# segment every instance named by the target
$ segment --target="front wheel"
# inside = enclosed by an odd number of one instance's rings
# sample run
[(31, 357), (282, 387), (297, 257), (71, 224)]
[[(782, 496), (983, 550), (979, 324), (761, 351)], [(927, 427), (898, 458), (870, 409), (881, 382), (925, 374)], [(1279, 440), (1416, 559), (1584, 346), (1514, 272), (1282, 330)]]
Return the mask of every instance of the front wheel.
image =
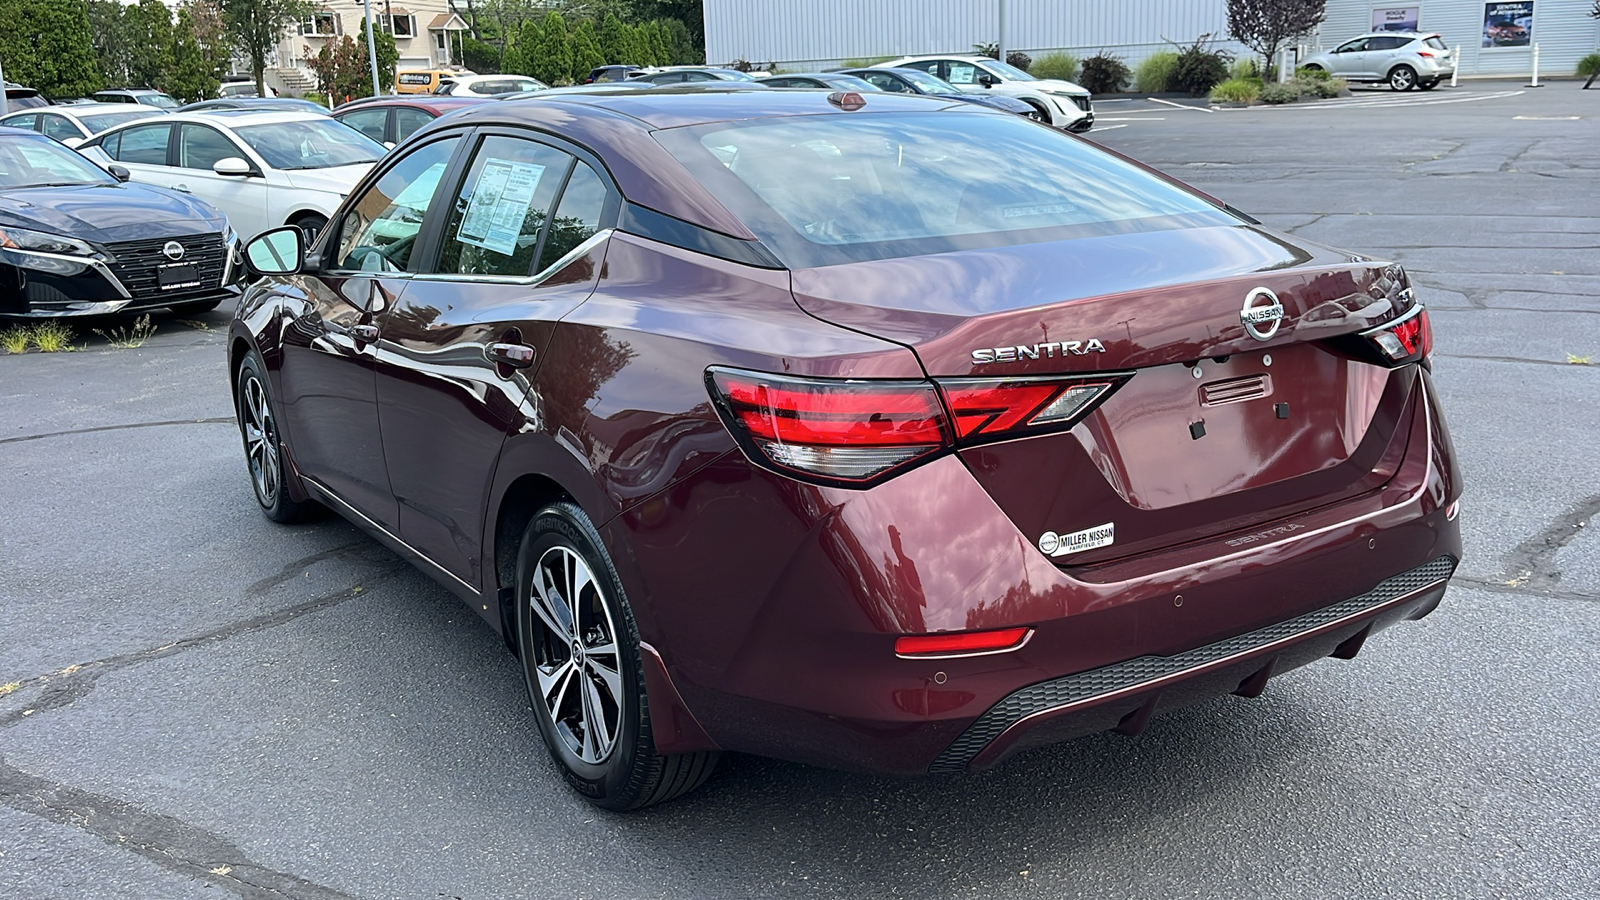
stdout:
[(303, 234), (305, 247), (309, 249), (315, 242), (317, 237), (327, 224), (327, 218), (318, 214), (309, 213), (296, 217), (285, 224), (300, 228)]
[(1040, 123), (1049, 124), (1051, 120), (1048, 112), (1038, 104), (1029, 101), (1025, 101), (1030, 108), (1028, 112), (1020, 113), (1025, 117)]
[(655, 750), (646, 700), (637, 628), (617, 574), (597, 532), (583, 511), (571, 502), (558, 502), (538, 512), (524, 534), (519, 551), (517, 571), (517, 634), (527, 690), (544, 742), (570, 785), (594, 805), (611, 810), (633, 810), (669, 800), (696, 788), (710, 776), (719, 755), (709, 751), (665, 756)]
[(1418, 79), (1415, 70), (1407, 66), (1402, 65), (1395, 68), (1389, 73), (1388, 82), (1390, 87), (1396, 91), (1408, 91), (1416, 87)]
[(318, 511), (314, 501), (296, 501), (290, 495), (286, 485), (287, 472), (281, 449), (278, 425), (272, 405), (264, 367), (259, 356), (252, 350), (240, 366), (236, 382), (236, 398), (237, 418), (254, 493), (265, 515), (273, 521), (286, 524), (310, 518)]

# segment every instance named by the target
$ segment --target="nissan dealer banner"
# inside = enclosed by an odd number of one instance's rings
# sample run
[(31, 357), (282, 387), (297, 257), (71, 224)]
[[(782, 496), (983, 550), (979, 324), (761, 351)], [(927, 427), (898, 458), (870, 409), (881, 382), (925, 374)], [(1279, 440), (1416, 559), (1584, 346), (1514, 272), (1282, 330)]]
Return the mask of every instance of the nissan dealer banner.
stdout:
[(1482, 48), (1528, 47), (1532, 41), (1534, 0), (1520, 0), (1520, 2), (1489, 2), (1485, 4), (1485, 17)]
[(1418, 32), (1420, 21), (1420, 7), (1412, 6), (1393, 8), (1378, 8), (1373, 10), (1372, 31)]

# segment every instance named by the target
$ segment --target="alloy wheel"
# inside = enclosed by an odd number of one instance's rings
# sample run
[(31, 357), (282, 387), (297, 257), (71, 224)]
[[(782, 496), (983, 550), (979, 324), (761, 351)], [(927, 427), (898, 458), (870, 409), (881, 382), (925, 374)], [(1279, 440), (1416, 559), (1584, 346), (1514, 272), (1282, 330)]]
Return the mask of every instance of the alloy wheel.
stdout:
[(534, 568), (528, 602), (534, 615), (533, 668), (543, 708), (565, 748), (586, 764), (600, 764), (615, 748), (623, 720), (624, 691), (614, 617), (609, 600), (586, 560), (571, 548), (560, 544), (545, 551)]
[(275, 424), (265, 389), (258, 376), (253, 373), (244, 382), (240, 399), (240, 422), (253, 484), (262, 506), (272, 506), (281, 488), (279, 454)]

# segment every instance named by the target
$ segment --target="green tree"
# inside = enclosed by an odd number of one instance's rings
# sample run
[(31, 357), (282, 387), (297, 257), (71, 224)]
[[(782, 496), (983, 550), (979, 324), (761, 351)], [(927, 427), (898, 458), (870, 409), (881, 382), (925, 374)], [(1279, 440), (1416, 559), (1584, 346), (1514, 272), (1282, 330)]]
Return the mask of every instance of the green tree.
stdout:
[(537, 35), (537, 41), (524, 47), (527, 62), (532, 70), (529, 74), (550, 85), (556, 85), (566, 82), (572, 67), (569, 49), (569, 35), (564, 18), (558, 13), (553, 11), (546, 15)]
[(194, 36), (200, 52), (209, 69), (219, 77), (231, 64), (232, 51), (231, 40), (224, 21), (219, 0), (183, 0), (179, 6), (180, 19), (187, 14), (190, 29)]
[(605, 64), (643, 64), (631, 57), (633, 49), (629, 40), (628, 28), (616, 14), (607, 14), (602, 20), (598, 30), (598, 37), (600, 50), (605, 59)]
[(220, 0), (223, 18), (234, 47), (248, 58), (258, 93), (264, 96), (268, 94), (264, 82), (266, 60), (290, 25), (311, 12), (312, 6), (304, 0)]
[(174, 35), (171, 10), (160, 0), (141, 0), (138, 4), (127, 7), (124, 12), (126, 34), (129, 41), (128, 74), (129, 86), (154, 88), (165, 90), (166, 75), (173, 66), (172, 53)]
[(84, 96), (103, 87), (98, 57), (93, 46), (86, 6), (82, 0), (5, 0), (5, 10), (0, 16), (0, 58), (4, 61), (6, 80), (30, 85), (51, 97)]
[(539, 21), (527, 20), (522, 23), (517, 31), (508, 37), (501, 65), (502, 71), (506, 73), (532, 76), (534, 71), (533, 60), (533, 53), (542, 40), (542, 31)]
[(690, 30), (683, 21), (675, 18), (662, 19), (669, 43), (669, 63), (675, 65), (696, 65), (705, 63), (703, 45), (696, 42)]
[(186, 9), (180, 9), (177, 23), (173, 29), (169, 57), (170, 65), (163, 77), (164, 90), (188, 103), (215, 97), (220, 84), (218, 66), (202, 48), (196, 33), (190, 12)]
[(575, 83), (581, 83), (588, 75), (591, 70), (605, 64), (606, 60), (600, 48), (597, 33), (591, 20), (585, 19), (573, 30), (569, 46), (571, 61), (571, 80)]
[(129, 84), (129, 43), (124, 13), (125, 5), (117, 0), (86, 0), (85, 6), (92, 46), (99, 62), (99, 70), (105, 85), (120, 86)]
[(502, 71), (503, 53), (501, 49), (488, 42), (470, 37), (464, 37), (461, 43), (462, 62), (467, 68), (479, 73), (492, 73)]
[[(400, 55), (393, 35), (374, 27), (374, 43), (378, 75), (378, 83), (382, 92), (392, 91), (396, 76), (395, 71)], [(371, 81), (372, 61), (367, 49), (366, 30), (363, 24), (355, 41), (360, 54), (360, 72), (363, 78), (364, 89), (355, 96), (371, 96)]]
[(371, 94), (370, 70), (364, 47), (347, 35), (334, 40), (327, 40), (316, 54), (306, 53), (306, 63), (316, 77), (319, 91), (332, 97), (335, 103)]

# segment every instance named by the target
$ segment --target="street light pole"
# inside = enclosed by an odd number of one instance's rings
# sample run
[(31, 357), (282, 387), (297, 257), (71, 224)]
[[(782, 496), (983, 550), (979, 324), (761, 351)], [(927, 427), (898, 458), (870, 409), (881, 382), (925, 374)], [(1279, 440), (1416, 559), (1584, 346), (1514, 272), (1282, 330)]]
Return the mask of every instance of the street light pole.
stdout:
[(0, 116), (3, 116), (9, 112), (8, 99), (5, 90), (5, 80), (3, 70), (3, 65), (0, 65)]
[(372, 78), (374, 97), (383, 93), (379, 85), (379, 77), (372, 21), (371, 0), (364, 0), (364, 13), (367, 41)]

